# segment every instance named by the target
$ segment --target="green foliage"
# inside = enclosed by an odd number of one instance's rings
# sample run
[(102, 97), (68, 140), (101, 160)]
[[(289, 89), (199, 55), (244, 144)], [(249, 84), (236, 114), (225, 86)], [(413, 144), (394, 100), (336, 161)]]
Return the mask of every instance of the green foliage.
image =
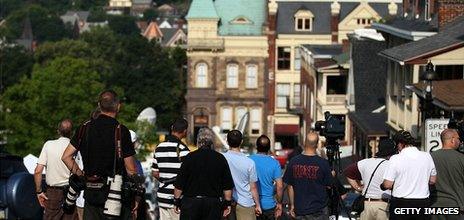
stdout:
[(146, 121), (138, 121), (136, 124), (136, 129), (135, 131), (138, 137), (138, 141), (139, 147), (138, 145), (137, 159), (141, 160), (145, 160), (146, 156), (153, 151), (152, 148), (159, 141), (156, 132), (156, 126)]
[(0, 20), (7, 17), (10, 13), (23, 7), (24, 3), (24, 1), (22, 0), (0, 0)]
[(108, 17), (106, 13), (103, 9), (104, 8), (98, 7), (100, 8), (92, 8), (91, 7), (89, 16), (87, 20), (89, 22), (102, 22), (106, 21)]
[(66, 35), (69, 34), (60, 18), (56, 14), (51, 12), (45, 8), (38, 5), (29, 5), (29, 6), (22, 8), (11, 13), (6, 19), (6, 24), (3, 31), (6, 36), (10, 39), (16, 39), (20, 37), (23, 32), (26, 19), (29, 19), (31, 26), (34, 38), (35, 39), (40, 42), (49, 41), (57, 41), (70, 36)]
[(139, 35), (140, 31), (136, 25), (136, 20), (135, 18), (131, 16), (121, 15), (114, 15), (112, 16), (108, 16), (108, 20), (110, 29), (115, 33), (117, 34), (129, 36), (132, 35)]
[(150, 9), (144, 11), (143, 16), (143, 20), (149, 22), (156, 19), (158, 16), (158, 12), (154, 9), (150, 8)]
[(100, 82), (98, 73), (83, 59), (66, 57), (57, 58), (44, 66), (36, 66), (30, 79), (24, 78), (17, 84), (7, 89), (2, 97), (3, 109), (8, 111), (5, 114), (5, 124), (9, 131), (7, 148), (10, 152), (22, 155), (25, 155), (29, 153), (38, 154), (44, 142), (55, 137), (56, 126), (59, 121), (65, 118), (70, 118), (73, 122), (78, 123), (88, 118), (90, 113), (95, 107), (95, 101), (98, 93), (102, 91), (105, 86)]
[(12, 85), (18, 82), (23, 77), (29, 77), (32, 70), (33, 62), (32, 55), (26, 51), (23, 47), (19, 46), (12, 46), (14, 47), (6, 46), (0, 46), (0, 81), (1, 82), (0, 94), (7, 88)]

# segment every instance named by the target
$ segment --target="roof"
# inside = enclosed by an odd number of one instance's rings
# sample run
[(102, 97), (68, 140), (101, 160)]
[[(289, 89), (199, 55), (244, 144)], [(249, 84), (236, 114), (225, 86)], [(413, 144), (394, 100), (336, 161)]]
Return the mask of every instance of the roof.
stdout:
[[(218, 14), (221, 20), (219, 26), (219, 34), (224, 36), (251, 35), (255, 36), (260, 35), (264, 35), (263, 28), (266, 21), (267, 11), (267, 1), (247, 0), (215, 0), (214, 4)], [(246, 21), (244, 22), (233, 22), (239, 18)]]
[(89, 17), (90, 13), (89, 11), (68, 11), (63, 15), (59, 17), (62, 19), (63, 23), (74, 23), (76, 19), (83, 20), (83, 21), (87, 21), (88, 17)]
[(142, 35), (149, 40), (151, 40), (155, 38), (162, 38), (163, 36), (163, 34), (159, 28), (156, 22), (154, 21), (152, 21), (148, 26), (145, 31), (144, 31)]
[(333, 56), (341, 54), (343, 51), (343, 47), (341, 44), (323, 45), (312, 45), (306, 44), (301, 46), (307, 49), (314, 55), (328, 55)]
[[(277, 33), (280, 34), (330, 34), (331, 8), (332, 1), (320, 2), (313, 1), (315, 2), (278, 2), (277, 25)], [(304, 8), (311, 11), (314, 16), (313, 31), (295, 31), (295, 21), (294, 16), (297, 11)], [(340, 5), (340, 14), (339, 21), (342, 21), (361, 3), (357, 2), (338, 2)], [(388, 9), (388, 3), (375, 3), (369, 2), (368, 5), (374, 9), (380, 16), (384, 18), (389, 16)], [(401, 10), (400, 4), (398, 4), (398, 10)]]
[(212, 0), (193, 0), (190, 6), (186, 19), (219, 19), (217, 12)]
[(378, 113), (355, 112), (351, 112), (347, 115), (353, 123), (366, 134), (369, 135), (386, 135), (387, 133), (387, 127), (385, 122), (387, 121), (387, 116), (386, 112)]
[(350, 36), (351, 50), (351, 56), (352, 64), (351, 69), (353, 77), (355, 106), (355, 111), (359, 113), (363, 111), (367, 113), (361, 113), (363, 114), (370, 113), (374, 110), (384, 105), (385, 105), (386, 84), (387, 72), (387, 60), (377, 55), (378, 52), (386, 48), (386, 43), (383, 41), (378, 41), (366, 38), (356, 38)]
[(180, 29), (166, 28), (160, 28), (160, 29), (163, 34), (162, 45), (166, 45), (179, 30)]
[[(433, 104), (445, 110), (449, 111), (453, 110), (464, 111), (464, 80), (444, 80), (442, 81), (433, 81), (433, 88), (432, 92), (433, 100)], [(408, 88), (421, 97), (425, 97), (423, 92), (425, 88), (425, 84), (421, 82), (413, 85), (412, 87)]]
[(411, 42), (394, 47), (380, 52), (380, 56), (381, 55), (398, 62), (406, 62), (415, 60), (430, 56), (436, 55), (456, 48), (464, 46), (464, 15), (453, 22), (444, 27), (442, 31), (432, 36), (416, 41)]
[(132, 0), (132, 4), (152, 4), (152, 0)]

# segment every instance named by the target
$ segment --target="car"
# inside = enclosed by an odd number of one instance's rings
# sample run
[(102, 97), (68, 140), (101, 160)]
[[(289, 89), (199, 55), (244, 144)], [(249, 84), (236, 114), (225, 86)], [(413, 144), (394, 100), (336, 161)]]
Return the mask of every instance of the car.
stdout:
[(33, 175), (28, 172), (23, 162), (23, 158), (18, 156), (12, 155), (4, 151), (0, 151), (0, 219), (42, 219), (43, 210), (39, 204), (35, 192), (35, 187)]

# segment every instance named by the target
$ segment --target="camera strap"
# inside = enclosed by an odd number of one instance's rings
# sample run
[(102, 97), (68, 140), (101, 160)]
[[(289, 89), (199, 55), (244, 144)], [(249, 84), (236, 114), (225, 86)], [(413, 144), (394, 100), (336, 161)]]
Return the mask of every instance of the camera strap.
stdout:
[(371, 176), (368, 184), (365, 191), (363, 196), (365, 197), (367, 193), (369, 186), (376, 171), (381, 164), (387, 160), (384, 160), (380, 162), (376, 167), (373, 172)]
[(122, 158), (121, 141), (121, 124), (118, 123), (118, 124), (115, 130), (115, 151), (113, 169), (113, 177), (116, 175), (117, 171), (117, 166), (121, 164), (117, 162), (120, 162)]

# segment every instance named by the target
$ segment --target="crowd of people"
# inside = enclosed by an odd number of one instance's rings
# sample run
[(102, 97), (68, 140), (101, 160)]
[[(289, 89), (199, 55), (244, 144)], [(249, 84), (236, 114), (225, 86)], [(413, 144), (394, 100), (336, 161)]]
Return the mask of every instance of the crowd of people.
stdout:
[[(161, 220), (221, 220), (278, 219), (287, 212), (292, 218), (305, 220), (329, 219), (329, 202), (335, 190), (343, 199), (347, 191), (339, 183), (333, 168), (325, 158), (320, 156), (318, 148), (320, 144), (318, 132), (310, 132), (306, 135), (302, 152), (289, 161), (283, 173), (279, 163), (270, 154), (271, 140), (263, 134), (255, 141), (257, 153), (249, 156), (242, 153), (243, 135), (238, 129), (227, 132), (228, 151), (224, 153), (216, 152), (215, 136), (212, 130), (206, 127), (199, 130), (195, 143), (198, 149), (191, 152), (182, 139), (187, 136), (188, 122), (181, 118), (173, 122), (165, 141), (159, 144), (155, 149), (152, 167), (152, 176), (160, 183), (157, 195)], [(115, 91), (107, 90), (99, 95), (98, 110), (71, 135), (73, 126), (71, 120), (63, 120), (58, 127), (59, 138), (45, 143), (39, 158), (34, 177), (38, 201), (45, 208), (44, 219), (140, 219), (139, 207), (143, 204), (143, 182), (137, 181), (141, 165), (135, 158), (134, 142), (129, 130), (115, 119), (121, 107), (119, 99)], [(456, 151), (460, 141), (458, 133), (452, 129), (445, 129), (441, 135), (443, 148), (430, 154), (415, 147), (416, 141), (408, 131), (401, 131), (391, 139), (382, 140), (374, 157), (351, 164), (344, 172), (349, 184), (364, 196), (364, 209), (360, 215), (360, 219), (464, 219), (464, 155)], [(456, 215), (426, 215), (422, 212), (411, 215), (400, 215), (395, 209), (402, 208), (422, 208), (427, 207), (459, 207), (460, 213)], [(288, 196), (288, 210), (284, 208), (283, 199), (285, 191)], [(46, 186), (42, 186), (42, 172), (46, 168)], [(82, 189), (81, 198), (74, 202)]]

